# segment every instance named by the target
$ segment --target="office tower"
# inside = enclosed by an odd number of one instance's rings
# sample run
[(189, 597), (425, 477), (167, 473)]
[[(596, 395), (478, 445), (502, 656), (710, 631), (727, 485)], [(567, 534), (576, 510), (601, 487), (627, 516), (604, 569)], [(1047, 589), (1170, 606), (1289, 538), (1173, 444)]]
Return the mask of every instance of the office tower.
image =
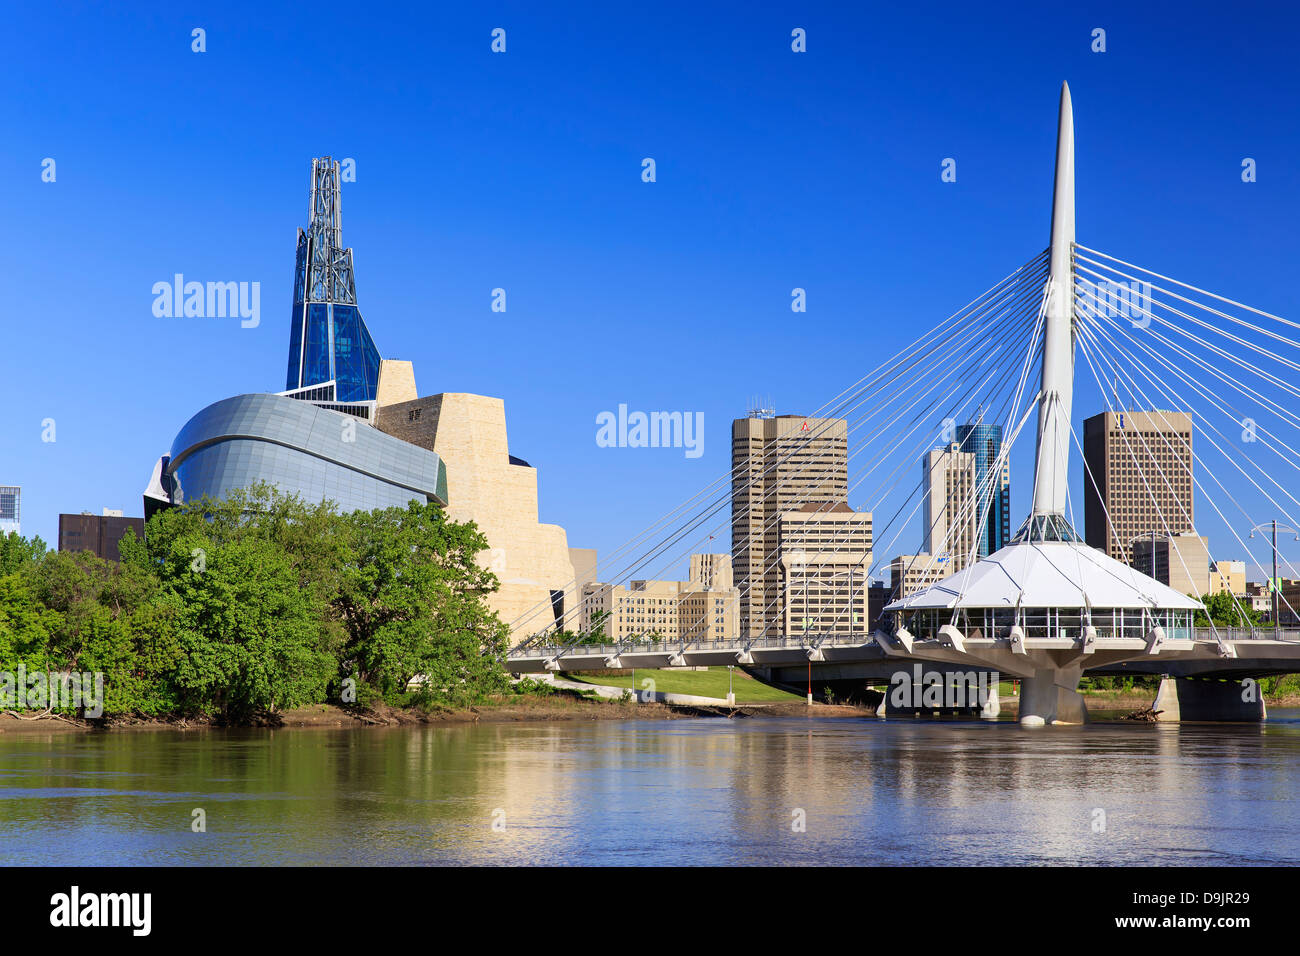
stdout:
[(872, 513), (856, 511), (844, 502), (810, 502), (780, 516), (778, 546), (781, 588), (777, 610), (784, 634), (833, 634), (845, 636), (856, 633), (866, 634), (868, 603), (868, 572), (871, 566), (872, 546)]
[(945, 560), (946, 573), (953, 573), (963, 568), (977, 543), (976, 473), (975, 455), (961, 450), (954, 442), (946, 448), (932, 450), (922, 460), (924, 502), (922, 512), (924, 552)]
[(843, 419), (811, 418), (757, 412), (746, 418), (733, 421), (732, 478), (732, 552), (735, 583), (740, 592), (740, 633), (746, 639), (779, 632), (782, 620), (778, 610), (782, 573), (778, 558), (779, 518), (809, 502), (844, 502), (847, 497), (847, 422)]
[(1187, 413), (1157, 410), (1144, 412), (1104, 412), (1085, 420), (1083, 441), (1086, 470), (1084, 481), (1086, 543), (1127, 564), (1135, 538), (1194, 532), (1192, 464), (1193, 425)]
[(309, 227), (298, 231), (290, 347), (285, 389), (290, 391), (316, 386), (312, 397), (346, 404), (372, 402), (377, 394), (380, 356), (357, 306), (352, 249), (343, 247), (341, 236), (340, 164), (326, 157), (313, 159)]
[(10, 533), (21, 534), (21, 486), (0, 486), (0, 535), (6, 535)]
[(960, 450), (974, 455), (976, 489), (981, 503), (975, 518), (978, 536), (977, 557), (986, 557), (1010, 543), (1010, 468), (1009, 459), (999, 462), (1002, 451), (1002, 429), (1000, 424), (970, 423), (956, 427), (956, 438)]

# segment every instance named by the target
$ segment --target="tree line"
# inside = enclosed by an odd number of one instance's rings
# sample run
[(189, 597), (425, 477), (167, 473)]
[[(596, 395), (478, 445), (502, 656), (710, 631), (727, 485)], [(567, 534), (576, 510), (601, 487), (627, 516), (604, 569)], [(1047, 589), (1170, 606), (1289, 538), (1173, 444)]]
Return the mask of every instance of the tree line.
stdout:
[(220, 500), (204, 498), (153, 515), (141, 540), (130, 530), (120, 543), (121, 563), (106, 562), (93, 554), (50, 551), (39, 538), (0, 537), (0, 672), (102, 672), (105, 717), (206, 718), (233, 724), (254, 722), (289, 709), (320, 703), (465, 706), (507, 689), (503, 660), (509, 629), (483, 600), (500, 585), (475, 559), (488, 543), (474, 524), (449, 521), (440, 506), (413, 501), (406, 507), (340, 514), (331, 502), (312, 505), (263, 483)]

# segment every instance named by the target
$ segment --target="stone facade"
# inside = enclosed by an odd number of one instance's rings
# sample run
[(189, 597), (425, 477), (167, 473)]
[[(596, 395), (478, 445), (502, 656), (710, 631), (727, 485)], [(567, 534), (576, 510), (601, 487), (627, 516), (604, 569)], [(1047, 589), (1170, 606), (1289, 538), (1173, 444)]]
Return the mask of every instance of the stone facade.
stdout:
[(691, 555), (690, 581), (634, 580), (627, 586), (590, 582), (582, 587), (581, 633), (590, 634), (598, 623), (602, 623), (604, 634), (612, 641), (638, 640), (695, 641), (733, 640), (739, 635), (740, 590), (730, 584), (730, 555)]
[[(554, 627), (559, 616), (577, 607), (576, 574), (562, 526), (539, 523), (537, 470), (509, 454), (503, 399), (463, 393), (444, 393), (391, 404), (379, 404), (375, 426), (388, 434), (437, 453), (447, 465), (448, 516), (457, 521), (474, 521), (489, 540), (489, 549), (480, 555), (480, 562), (493, 570), (501, 581), (501, 589), (489, 597), (489, 604), (511, 627), (515, 639)], [(575, 615), (563, 624), (571, 629)]]
[(846, 636), (863, 631), (868, 613), (867, 572), (872, 562), (873, 534), (872, 513), (855, 511), (845, 502), (818, 502), (808, 504), (780, 516), (778, 546), (782, 583), (775, 618), (781, 622), (781, 634), (834, 634)]

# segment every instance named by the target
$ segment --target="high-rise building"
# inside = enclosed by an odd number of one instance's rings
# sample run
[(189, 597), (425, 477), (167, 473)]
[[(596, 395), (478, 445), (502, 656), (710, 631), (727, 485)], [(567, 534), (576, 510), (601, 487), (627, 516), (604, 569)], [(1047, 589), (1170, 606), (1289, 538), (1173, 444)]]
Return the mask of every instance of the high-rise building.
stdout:
[(764, 415), (733, 420), (732, 446), (732, 552), (735, 583), (741, 595), (740, 612), (741, 636), (749, 638), (776, 633), (783, 620), (778, 608), (782, 585), (782, 572), (778, 556), (780, 517), (810, 502), (844, 502), (847, 497), (847, 422), (843, 419)]
[(373, 402), (378, 386), (380, 355), (357, 306), (352, 249), (343, 247), (341, 236), (340, 164), (326, 157), (313, 160), (309, 226), (298, 231), (289, 359), (285, 387), (288, 392), (313, 387), (318, 391), (314, 397), (346, 404)]
[(872, 561), (872, 513), (856, 511), (844, 502), (811, 502), (780, 516), (778, 546), (782, 585), (776, 610), (782, 625), (782, 634), (829, 634), (846, 635), (865, 632), (868, 609), (868, 574)]
[(974, 458), (976, 488), (980, 503), (976, 516), (976, 525), (978, 538), (977, 557), (986, 557), (1010, 543), (1010, 459), (999, 462), (1002, 451), (1002, 428), (1000, 424), (976, 422), (958, 426), (956, 430), (957, 443), (961, 451), (971, 454)]
[(10, 533), (21, 534), (21, 486), (0, 486), (0, 535), (6, 535)]
[(945, 448), (932, 450), (922, 459), (923, 499), (922, 513), (924, 552), (949, 559), (944, 564), (950, 574), (964, 568), (977, 543), (976, 467), (974, 454), (961, 450), (956, 442)]
[(1137, 538), (1194, 532), (1192, 464), (1193, 425), (1189, 413), (1158, 411), (1103, 412), (1084, 421), (1083, 443), (1086, 472), (1084, 479), (1085, 515), (1085, 536), (1087, 544), (1104, 552), (1110, 557), (1128, 563), (1130, 551)]

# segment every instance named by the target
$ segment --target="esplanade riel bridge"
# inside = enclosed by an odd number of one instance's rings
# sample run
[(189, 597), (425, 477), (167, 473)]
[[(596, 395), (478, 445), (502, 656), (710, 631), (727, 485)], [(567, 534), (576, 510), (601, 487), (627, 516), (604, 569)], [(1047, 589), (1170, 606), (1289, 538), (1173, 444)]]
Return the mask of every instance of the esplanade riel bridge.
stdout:
[[(789, 588), (765, 586), (790, 574), (789, 555), (767, 554), (760, 566), (738, 568), (736, 585), (749, 608), (736, 639), (657, 638), (652, 623), (581, 633), (581, 606), (565, 608), (557, 621), (549, 604), (514, 620), (506, 667), (516, 672), (734, 664), (763, 668), (794, 685), (814, 669), (819, 679), (881, 679), (916, 662), (948, 671), (996, 671), (1021, 682), (1019, 720), (1027, 727), (1087, 720), (1078, 681), (1085, 674), (1162, 675), (1165, 706), (1185, 719), (1262, 719), (1262, 697), (1251, 697), (1249, 678), (1300, 671), (1300, 630), (1277, 626), (1300, 618), (1277, 583), (1280, 564), (1300, 578), (1277, 548), (1278, 527), (1299, 527), (1300, 324), (1076, 243), (1073, 109), (1069, 89), (1062, 85), (1049, 246), (822, 407), (760, 468), (729, 471), (602, 560), (602, 583), (659, 578), (731, 524), (733, 552), (772, 533), (781, 513), (818, 500), (818, 481), (793, 482), (830, 466), (809, 451), (831, 421), (848, 422), (849, 493), (873, 513), (872, 549), (858, 566), (840, 567), (840, 610), (811, 617), (791, 613)], [(998, 424), (1003, 437), (999, 453), (970, 493), (935, 502), (915, 468), (956, 421)], [(1221, 542), (1256, 568), (1273, 568), (1271, 624), (1260, 625), (1231, 588), (1228, 612), (1205, 615), (1207, 551), (1192, 508), (1212, 521)], [(1007, 472), (1010, 452), (1032, 419), (1037, 426), (1031, 506), (1018, 531), (999, 550), (981, 554), (994, 482)], [(908, 549), (900, 540), (920, 512), (929, 545), (923, 558), (946, 569), (898, 590), (874, 621), (860, 611), (867, 583), (888, 558)], [(1108, 549), (1091, 548), (1079, 535), (1069, 479), (1073, 447), (1090, 524), (1102, 522)], [(1081, 436), (1073, 417), (1076, 384), (1103, 416), (1104, 433)], [(1189, 594), (1159, 582), (1154, 528), (1168, 541), (1166, 579), (1192, 582)], [(773, 472), (808, 493), (773, 507)], [(844, 540), (821, 539), (806, 560), (814, 564), (849, 544)], [(1128, 561), (1150, 536), (1150, 575)], [(1119, 482), (1132, 492), (1118, 507), (1101, 489)], [(1202, 542), (1198, 575), (1189, 568), (1197, 556), (1184, 542)], [(1254, 534), (1269, 521), (1272, 536)]]

